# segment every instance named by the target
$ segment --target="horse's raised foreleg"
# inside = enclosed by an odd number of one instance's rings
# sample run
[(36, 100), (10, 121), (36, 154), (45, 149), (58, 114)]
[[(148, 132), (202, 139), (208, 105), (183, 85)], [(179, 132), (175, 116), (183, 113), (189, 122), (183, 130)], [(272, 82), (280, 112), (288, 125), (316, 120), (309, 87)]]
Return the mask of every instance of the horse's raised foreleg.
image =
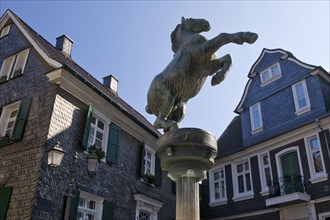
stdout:
[[(232, 63), (231, 56), (228, 54), (218, 59), (213, 59), (215, 60), (210, 61), (211, 71), (209, 75), (213, 75), (211, 82), (212, 87), (213, 86), (221, 83), (225, 78), (230, 68)], [(216, 73), (215, 74), (215, 75), (212, 74)]]
[(255, 33), (249, 32), (239, 32), (237, 33), (232, 34), (226, 33), (222, 33), (217, 36), (214, 38), (207, 41), (203, 44), (203, 52), (207, 54), (212, 54), (214, 53), (222, 46), (229, 43), (243, 44), (245, 42), (251, 44), (255, 42), (259, 36)]

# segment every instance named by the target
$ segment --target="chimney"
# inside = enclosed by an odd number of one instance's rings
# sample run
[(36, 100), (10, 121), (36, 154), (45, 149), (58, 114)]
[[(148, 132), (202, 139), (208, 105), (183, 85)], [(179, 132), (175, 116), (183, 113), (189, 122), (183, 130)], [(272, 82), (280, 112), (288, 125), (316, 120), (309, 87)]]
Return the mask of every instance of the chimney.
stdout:
[(112, 75), (110, 75), (103, 78), (103, 85), (110, 89), (110, 90), (116, 94), (118, 94), (118, 83), (119, 81)]
[(63, 35), (56, 38), (56, 49), (61, 50), (64, 55), (69, 58), (71, 58), (71, 54), (72, 46), (74, 42), (72, 39), (70, 39), (67, 35)]

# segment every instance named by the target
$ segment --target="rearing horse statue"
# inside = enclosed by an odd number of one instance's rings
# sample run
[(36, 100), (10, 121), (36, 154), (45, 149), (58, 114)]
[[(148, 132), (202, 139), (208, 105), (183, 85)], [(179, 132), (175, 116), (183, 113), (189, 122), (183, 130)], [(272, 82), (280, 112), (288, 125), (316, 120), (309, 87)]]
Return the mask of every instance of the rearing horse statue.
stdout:
[(211, 82), (212, 86), (219, 84), (224, 80), (232, 63), (230, 54), (217, 58), (215, 52), (222, 46), (229, 43), (242, 44), (246, 42), (250, 44), (254, 43), (258, 38), (257, 34), (249, 32), (240, 32), (232, 34), (225, 33), (221, 33), (213, 39), (208, 40), (203, 36), (198, 33), (210, 31), (209, 22), (203, 19), (186, 19), (182, 17), (180, 25), (179, 23), (171, 34), (172, 49), (175, 54), (172, 60), (160, 74), (156, 75), (151, 84), (147, 96), (147, 103), (146, 110), (149, 114), (153, 114), (157, 116), (154, 126), (158, 129), (164, 128), (164, 132), (172, 130), (178, 129), (179, 123), (183, 118), (185, 114), (185, 110), (187, 101), (198, 94), (208, 76), (212, 76)]

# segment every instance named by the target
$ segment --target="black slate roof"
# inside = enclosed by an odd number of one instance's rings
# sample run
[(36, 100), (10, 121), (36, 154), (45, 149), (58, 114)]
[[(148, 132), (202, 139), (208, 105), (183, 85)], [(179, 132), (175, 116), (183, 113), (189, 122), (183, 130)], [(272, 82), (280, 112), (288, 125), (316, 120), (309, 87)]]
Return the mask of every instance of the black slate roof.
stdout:
[(217, 159), (224, 157), (244, 149), (243, 144), (242, 132), (241, 123), (241, 117), (239, 116), (235, 116), (228, 126), (219, 138), (217, 142), (218, 150), (218, 154)]

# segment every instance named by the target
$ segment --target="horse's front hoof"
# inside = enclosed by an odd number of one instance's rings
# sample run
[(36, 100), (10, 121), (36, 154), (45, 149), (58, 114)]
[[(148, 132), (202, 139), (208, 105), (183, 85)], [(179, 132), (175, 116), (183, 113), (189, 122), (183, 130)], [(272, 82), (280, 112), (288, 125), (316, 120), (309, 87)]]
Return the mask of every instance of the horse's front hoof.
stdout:
[(250, 44), (252, 44), (258, 39), (258, 35), (256, 33), (248, 32), (246, 33), (247, 37), (247, 41), (246, 42)]

